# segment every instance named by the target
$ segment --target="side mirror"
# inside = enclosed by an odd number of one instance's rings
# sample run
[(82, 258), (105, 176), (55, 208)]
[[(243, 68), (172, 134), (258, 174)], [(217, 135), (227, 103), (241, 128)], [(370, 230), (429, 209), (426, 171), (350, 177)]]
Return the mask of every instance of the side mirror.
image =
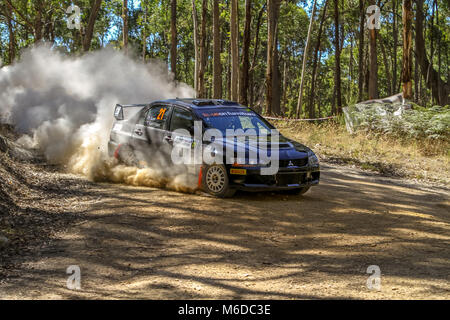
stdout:
[(115, 108), (114, 115), (116, 119), (117, 120), (124, 120), (123, 109), (123, 107), (121, 105), (117, 104)]

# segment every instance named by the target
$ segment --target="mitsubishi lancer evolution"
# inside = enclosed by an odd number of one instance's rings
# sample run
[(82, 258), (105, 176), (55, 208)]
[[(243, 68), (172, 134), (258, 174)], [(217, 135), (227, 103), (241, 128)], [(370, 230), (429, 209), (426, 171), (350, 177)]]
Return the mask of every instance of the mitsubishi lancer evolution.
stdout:
[(114, 111), (115, 120), (112, 128), (108, 145), (109, 154), (128, 165), (164, 168), (166, 173), (181, 172), (188, 173), (195, 178), (198, 188), (218, 197), (230, 197), (238, 190), (256, 191), (277, 190), (293, 194), (303, 194), (319, 183), (320, 173), (319, 160), (312, 150), (300, 143), (287, 138), (280, 134), (276, 128), (252, 109), (231, 101), (212, 99), (171, 99), (147, 104), (123, 105), (117, 104)]

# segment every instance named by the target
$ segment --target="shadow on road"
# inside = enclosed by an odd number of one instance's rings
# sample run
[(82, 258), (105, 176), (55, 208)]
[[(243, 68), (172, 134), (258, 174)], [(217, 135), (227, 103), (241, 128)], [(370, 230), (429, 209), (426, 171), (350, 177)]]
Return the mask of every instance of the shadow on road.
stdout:
[[(222, 200), (206, 196), (184, 194), (157, 189), (101, 184), (91, 190), (99, 200), (88, 212), (83, 222), (74, 226), (48, 247), (16, 278), (0, 286), (7, 297), (80, 298), (142, 298), (165, 299), (228, 298), (243, 299), (266, 298), (285, 299), (344, 298), (420, 298), (449, 297), (448, 272), (450, 268), (449, 199), (446, 190), (429, 191), (406, 185), (397, 180), (363, 175), (360, 171), (326, 166), (321, 184), (303, 196), (288, 196), (280, 194), (256, 194), (240, 193), (235, 198)], [(82, 271), (82, 291), (71, 291), (66, 288), (66, 268), (70, 265), (79, 265)], [(366, 287), (368, 265), (377, 265), (381, 268), (383, 289), (379, 292), (369, 291)]]

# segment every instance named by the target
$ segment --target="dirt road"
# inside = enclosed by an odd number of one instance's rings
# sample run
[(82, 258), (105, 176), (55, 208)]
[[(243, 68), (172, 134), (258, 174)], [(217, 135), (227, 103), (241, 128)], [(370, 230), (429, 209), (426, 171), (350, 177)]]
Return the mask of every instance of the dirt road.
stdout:
[[(285, 299), (334, 298), (392, 299), (450, 298), (450, 205), (448, 189), (424, 189), (397, 179), (384, 178), (355, 169), (324, 165), (321, 184), (303, 196), (289, 196), (277, 194), (238, 194), (235, 198), (224, 200), (202, 195), (185, 194), (158, 189), (106, 184), (93, 185), (92, 193), (97, 199), (85, 215), (85, 219), (57, 237), (33, 257), (24, 258), (25, 263), (0, 285), (0, 299), (56, 298), (157, 299), (248, 299), (263, 298)], [(66, 286), (66, 267), (77, 264), (81, 270), (81, 290), (69, 290)], [(369, 265), (378, 265), (381, 271), (381, 291), (370, 290), (365, 286), (369, 276), (366, 272)]]

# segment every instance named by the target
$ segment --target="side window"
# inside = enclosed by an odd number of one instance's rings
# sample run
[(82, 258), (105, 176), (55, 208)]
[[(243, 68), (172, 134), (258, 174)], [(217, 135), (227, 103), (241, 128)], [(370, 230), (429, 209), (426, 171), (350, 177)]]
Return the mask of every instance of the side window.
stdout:
[(170, 107), (161, 105), (159, 106), (154, 106), (149, 110), (145, 123), (146, 126), (154, 128), (163, 129), (169, 113), (169, 108)]
[(140, 113), (139, 118), (137, 122), (137, 124), (142, 125), (144, 125), (146, 117), (147, 117), (148, 109), (149, 108), (144, 108)]
[(194, 119), (193, 115), (190, 111), (183, 109), (175, 107), (173, 111), (173, 113), (171, 119), (170, 131), (172, 132), (178, 129), (184, 129), (190, 132), (191, 131), (193, 126), (194, 126)]

